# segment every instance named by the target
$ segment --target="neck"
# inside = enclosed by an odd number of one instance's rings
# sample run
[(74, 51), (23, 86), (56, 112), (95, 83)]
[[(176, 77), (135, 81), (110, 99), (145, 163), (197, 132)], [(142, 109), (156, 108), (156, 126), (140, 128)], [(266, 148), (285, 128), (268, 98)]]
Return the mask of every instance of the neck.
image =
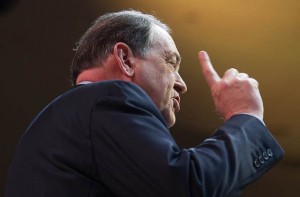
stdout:
[(108, 60), (104, 62), (104, 64), (87, 69), (81, 72), (78, 76), (76, 82), (76, 84), (78, 84), (85, 81), (94, 82), (102, 81), (107, 80), (115, 80), (113, 79), (119, 80), (130, 81), (130, 79), (123, 74), (118, 65), (114, 62), (112, 58), (108, 58)]

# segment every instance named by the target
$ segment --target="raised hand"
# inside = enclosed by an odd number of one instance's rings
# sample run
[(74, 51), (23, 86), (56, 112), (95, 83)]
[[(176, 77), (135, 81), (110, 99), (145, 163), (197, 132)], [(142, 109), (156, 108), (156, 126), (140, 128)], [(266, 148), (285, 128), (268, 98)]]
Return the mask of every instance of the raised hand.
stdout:
[(224, 73), (224, 75), (221, 79), (218, 74), (213, 67), (211, 63), (210, 59), (208, 55), (205, 51), (200, 51), (198, 55), (200, 62), (202, 66), (202, 71), (205, 78), (211, 91), (214, 102), (217, 110), (226, 121), (234, 115), (239, 114), (246, 114), (253, 115), (263, 121), (263, 104), (261, 96), (258, 87), (258, 83), (254, 78), (249, 78), (248, 74), (244, 73), (239, 73), (236, 69), (232, 68), (228, 70)]

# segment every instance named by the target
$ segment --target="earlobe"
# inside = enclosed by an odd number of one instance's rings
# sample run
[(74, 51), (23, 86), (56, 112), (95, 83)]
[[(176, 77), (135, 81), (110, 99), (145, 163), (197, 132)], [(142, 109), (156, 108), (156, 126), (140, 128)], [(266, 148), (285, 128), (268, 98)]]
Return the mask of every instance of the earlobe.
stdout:
[(114, 45), (114, 55), (117, 61), (119, 67), (124, 74), (128, 77), (133, 77), (134, 73), (134, 64), (132, 61), (134, 56), (133, 55), (132, 51), (128, 45), (124, 43), (120, 42)]

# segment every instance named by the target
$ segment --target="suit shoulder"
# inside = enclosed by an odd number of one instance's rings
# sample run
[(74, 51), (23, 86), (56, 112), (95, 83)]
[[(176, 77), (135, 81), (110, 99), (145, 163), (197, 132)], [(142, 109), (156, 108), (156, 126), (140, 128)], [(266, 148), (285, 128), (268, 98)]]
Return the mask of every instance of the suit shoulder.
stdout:
[(118, 80), (109, 80), (105, 81), (97, 82), (89, 84), (83, 85), (82, 85), (70, 91), (70, 92), (73, 96), (75, 95), (92, 97), (96, 98), (96, 100), (110, 99), (114, 99), (127, 101), (137, 103), (145, 104), (150, 105), (154, 105), (153, 101), (143, 89), (137, 85), (131, 82), (129, 82)]

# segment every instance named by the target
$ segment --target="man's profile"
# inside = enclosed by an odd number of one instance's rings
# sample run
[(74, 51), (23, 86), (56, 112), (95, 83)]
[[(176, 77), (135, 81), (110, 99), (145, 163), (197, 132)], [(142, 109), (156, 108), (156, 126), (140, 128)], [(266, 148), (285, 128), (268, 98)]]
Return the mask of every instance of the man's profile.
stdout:
[(198, 54), (204, 76), (210, 88), (216, 108), (224, 120), (224, 124), (202, 143), (195, 147), (184, 149), (179, 148), (168, 130), (176, 123), (176, 114), (180, 109), (180, 95), (187, 91), (187, 87), (179, 72), (181, 57), (171, 36), (169, 27), (153, 16), (132, 10), (126, 10), (100, 16), (81, 38), (75, 53), (71, 68), (73, 88), (55, 99), (40, 112), (27, 129), (18, 146), (9, 171), (6, 188), (6, 197), (28, 196), (32, 197), (45, 196), (154, 196), (226, 196), (231, 197), (238, 196), (246, 186), (256, 180), (277, 163), (283, 155), (283, 150), (265, 126), (263, 120), (263, 103), (256, 80), (232, 68), (226, 71), (221, 78), (214, 69), (206, 52), (202, 51)]

